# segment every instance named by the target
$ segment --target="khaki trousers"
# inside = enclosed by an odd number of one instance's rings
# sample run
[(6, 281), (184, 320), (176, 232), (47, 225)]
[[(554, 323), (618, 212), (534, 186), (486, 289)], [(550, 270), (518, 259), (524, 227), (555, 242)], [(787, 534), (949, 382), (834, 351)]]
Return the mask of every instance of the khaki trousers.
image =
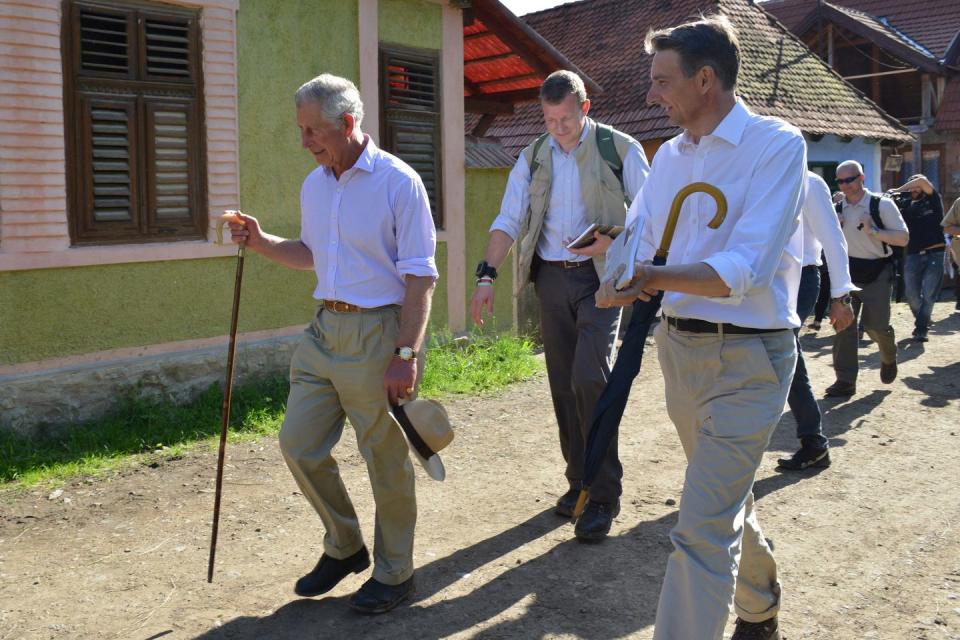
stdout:
[(851, 292), (854, 320), (848, 327), (835, 335), (832, 352), (833, 361), (837, 382), (855, 384), (858, 376), (858, 322), (861, 312), (865, 331), (877, 344), (881, 362), (887, 364), (896, 363), (897, 347), (894, 330), (890, 324), (891, 300), (894, 284), (894, 273), (893, 266), (888, 264), (873, 282), (860, 285), (861, 291)]
[(723, 335), (680, 332), (661, 322), (655, 333), (659, 358), (664, 377), (668, 413), (676, 428), (688, 462), (677, 524), (670, 533), (673, 545), (659, 599), (654, 638), (658, 640), (720, 640), (732, 603), (738, 616), (750, 622), (761, 622), (777, 614), (781, 593), (776, 563), (760, 529), (754, 509), (752, 489), (756, 471), (783, 410), (796, 362), (796, 345), (792, 331), (746, 335)]
[(324, 553), (339, 560), (358, 552), (364, 544), (355, 510), (348, 496), (331, 451), (340, 438), (347, 417), (355, 429), (359, 449), (366, 463), (376, 505), (373, 578), (385, 584), (398, 585), (413, 574), (413, 543), (416, 518), (414, 475), (406, 441), (388, 409), (383, 383), (385, 371), (394, 353), (399, 319), (399, 306), (351, 313), (338, 313), (320, 308), (291, 359), (290, 392), (285, 419), (279, 435), (281, 451), (301, 491), (319, 515), (325, 527)]

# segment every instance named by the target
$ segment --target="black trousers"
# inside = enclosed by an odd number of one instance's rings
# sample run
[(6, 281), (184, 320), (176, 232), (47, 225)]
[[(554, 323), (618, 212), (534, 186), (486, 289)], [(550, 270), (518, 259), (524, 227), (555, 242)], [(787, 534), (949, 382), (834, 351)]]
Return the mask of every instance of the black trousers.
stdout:
[[(540, 309), (541, 326), (549, 383), (559, 430), (561, 451), (566, 464), (566, 476), (571, 488), (579, 488), (583, 477), (584, 452), (594, 406), (605, 386), (610, 373), (620, 317), (620, 308), (596, 308), (594, 295), (599, 286), (599, 279), (592, 265), (574, 268), (548, 264), (535, 258), (534, 283)], [(621, 494), (622, 465), (619, 460), (617, 442), (614, 438), (595, 481), (590, 488), (590, 499), (596, 502), (615, 502)]]

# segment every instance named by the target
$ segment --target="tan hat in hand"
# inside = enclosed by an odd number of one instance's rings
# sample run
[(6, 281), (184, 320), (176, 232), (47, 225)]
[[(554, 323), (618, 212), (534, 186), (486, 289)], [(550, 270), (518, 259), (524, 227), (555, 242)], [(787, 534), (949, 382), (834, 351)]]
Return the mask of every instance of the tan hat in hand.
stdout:
[(391, 407), (392, 414), (406, 436), (410, 449), (431, 478), (440, 481), (445, 480), (445, 469), (438, 453), (453, 441), (454, 435), (446, 410), (437, 401), (425, 399), (416, 399), (401, 405), (395, 405)]

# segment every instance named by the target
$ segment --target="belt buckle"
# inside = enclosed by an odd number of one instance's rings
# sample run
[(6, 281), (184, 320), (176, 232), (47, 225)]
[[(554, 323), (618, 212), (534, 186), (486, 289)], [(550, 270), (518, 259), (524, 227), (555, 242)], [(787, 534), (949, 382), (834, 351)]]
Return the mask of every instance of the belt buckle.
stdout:
[(578, 267), (578, 263), (574, 261), (568, 261), (564, 260), (563, 263), (563, 267), (566, 269), (570, 269)]
[(351, 311), (349, 304), (342, 301), (336, 300), (334, 303), (334, 310), (339, 313), (345, 313)]

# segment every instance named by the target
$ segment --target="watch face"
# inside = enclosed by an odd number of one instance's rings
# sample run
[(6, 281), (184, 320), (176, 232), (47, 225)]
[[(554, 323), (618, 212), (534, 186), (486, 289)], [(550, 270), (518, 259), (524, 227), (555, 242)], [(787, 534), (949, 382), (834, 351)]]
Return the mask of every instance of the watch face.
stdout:
[(412, 348), (408, 347), (400, 347), (398, 353), (399, 357), (403, 360), (407, 361), (412, 360), (414, 356), (414, 352)]

